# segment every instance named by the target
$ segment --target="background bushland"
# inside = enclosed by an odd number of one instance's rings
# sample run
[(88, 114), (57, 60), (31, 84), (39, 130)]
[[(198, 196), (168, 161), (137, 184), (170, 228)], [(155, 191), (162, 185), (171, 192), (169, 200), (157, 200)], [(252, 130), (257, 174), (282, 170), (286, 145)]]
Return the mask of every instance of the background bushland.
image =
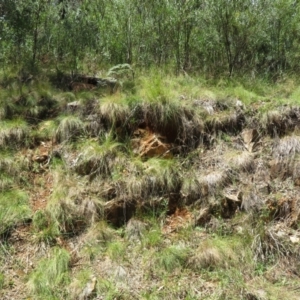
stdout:
[(226, 74), (242, 74), (254, 77), (258, 75), (276, 77), (284, 72), (295, 72), (299, 71), (300, 35), (300, 2), (296, 0), (117, 0), (107, 1), (103, 0), (0, 0), (0, 62), (2, 67), (15, 65), (23, 69), (36, 70), (41, 67), (51, 66), (61, 70), (97, 72), (100, 66), (122, 63), (130, 63), (139, 67), (160, 66), (168, 66), (176, 71), (201, 72), (211, 75)]

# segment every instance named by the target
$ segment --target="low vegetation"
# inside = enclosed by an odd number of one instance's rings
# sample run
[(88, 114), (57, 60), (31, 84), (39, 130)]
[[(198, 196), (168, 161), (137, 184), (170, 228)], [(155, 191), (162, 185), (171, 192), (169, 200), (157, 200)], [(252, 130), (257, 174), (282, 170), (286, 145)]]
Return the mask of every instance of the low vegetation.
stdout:
[(43, 74), (44, 86), (26, 82), (18, 83), (19, 90), (9, 91), (12, 103), (6, 100), (4, 83), (0, 90), (1, 113), (0, 144), (0, 294), (3, 299), (160, 299), (298, 299), (300, 237), (298, 231), (300, 217), (299, 204), (299, 111), (296, 79), (276, 84), (259, 81), (216, 81), (184, 75), (174, 76), (154, 71), (147, 76), (135, 73), (124, 86), (114, 93), (100, 87), (88, 92), (78, 91), (66, 92), (62, 87), (56, 88)]

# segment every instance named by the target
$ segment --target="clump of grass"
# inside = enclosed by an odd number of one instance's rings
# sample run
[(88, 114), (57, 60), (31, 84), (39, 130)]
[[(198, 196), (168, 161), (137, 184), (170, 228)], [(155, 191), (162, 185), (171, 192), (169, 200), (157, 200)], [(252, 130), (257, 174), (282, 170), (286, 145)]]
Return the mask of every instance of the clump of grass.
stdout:
[(252, 256), (251, 248), (250, 247), (251, 239), (246, 236), (244, 239), (237, 237), (228, 237), (222, 238), (217, 236), (213, 239), (209, 239), (202, 242), (196, 250), (193, 255), (189, 257), (188, 264), (189, 267), (196, 271), (200, 271), (206, 269), (210, 271), (217, 270), (227, 270), (232, 268), (236, 268), (241, 263), (243, 263), (243, 268), (240, 270), (253, 269)]
[(38, 210), (34, 215), (32, 220), (33, 238), (34, 241), (39, 243), (41, 242), (45, 242), (48, 244), (50, 244), (54, 242), (56, 237), (58, 237), (60, 233), (59, 228), (57, 223), (52, 220), (51, 216), (48, 211), (46, 211)]
[(228, 164), (233, 170), (247, 172), (252, 172), (254, 169), (254, 156), (250, 153), (247, 151), (240, 152), (236, 151), (231, 151), (233, 152), (229, 152), (225, 153), (224, 157), (228, 162)]
[(103, 118), (106, 123), (108, 127), (115, 126), (124, 126), (124, 125), (130, 116), (130, 109), (125, 96), (121, 94), (116, 94), (114, 95), (105, 97), (104, 99), (101, 99), (100, 104), (99, 111), (101, 118)]
[(11, 228), (16, 225), (26, 221), (31, 217), (31, 212), (28, 201), (28, 197), (26, 193), (22, 191), (18, 190), (14, 190), (10, 191), (7, 191), (0, 193), (0, 234), (7, 232)]
[(106, 253), (112, 260), (120, 262), (121, 261), (125, 258), (126, 254), (126, 243), (119, 241), (113, 241), (109, 243), (108, 243), (106, 251)]
[(104, 177), (110, 176), (113, 168), (115, 158), (118, 156), (122, 157), (122, 152), (119, 150), (124, 147), (122, 144), (115, 141), (109, 136), (99, 143), (97, 142), (86, 141), (86, 142), (79, 145), (79, 148), (83, 150), (78, 156), (78, 158), (75, 167), (76, 172), (81, 175), (88, 175), (92, 176), (100, 175)]
[(36, 130), (32, 131), (31, 136), (37, 141), (35, 142), (39, 141), (52, 140), (55, 136), (56, 131), (57, 129), (57, 125), (55, 121), (53, 120), (47, 120), (39, 123)]
[(27, 138), (28, 136), (28, 128), (27, 123), (20, 119), (16, 119), (12, 121), (1, 121), (0, 124), (0, 149), (5, 149), (10, 148), (17, 149), (21, 147), (21, 146), (25, 146), (28, 142)]
[(141, 240), (141, 244), (142, 248), (146, 248), (148, 249), (155, 248), (155, 249), (161, 246), (163, 242), (163, 237), (161, 229), (158, 224), (157, 220), (152, 218), (150, 221), (152, 226), (146, 231), (144, 232)]
[(190, 101), (180, 101), (180, 95), (174, 87), (175, 83), (171, 81), (159, 74), (154, 73), (148, 77), (141, 79), (140, 86), (138, 93), (139, 101), (136, 102), (133, 111), (135, 120), (143, 120), (141, 122), (155, 132), (157, 132), (167, 137), (168, 141), (191, 146), (197, 145), (200, 141), (203, 130), (203, 124), (201, 112), (203, 112), (203, 109), (199, 110), (192, 106)]
[(266, 112), (261, 112), (260, 123), (262, 130), (271, 136), (274, 137), (278, 135), (281, 136), (286, 133), (293, 130), (295, 128), (295, 124), (298, 118), (295, 112), (295, 108), (291, 107), (281, 106), (277, 105), (277, 108), (273, 107), (269, 108)]
[(68, 115), (70, 116), (66, 116), (62, 117), (57, 128), (55, 137), (58, 142), (71, 142), (78, 139), (84, 132), (84, 125), (82, 121), (76, 116)]
[(69, 266), (70, 260), (70, 254), (66, 250), (56, 247), (52, 249), (49, 258), (45, 258), (40, 260), (33, 272), (29, 275), (29, 279), (27, 284), (30, 292), (35, 299), (61, 299), (66, 297), (66, 290), (65, 286), (70, 282)]
[(15, 185), (19, 183), (22, 176), (22, 172), (25, 168), (25, 166), (23, 162), (10, 153), (6, 152), (1, 152), (0, 155), (0, 190), (2, 191), (7, 190), (11, 188)]
[(189, 251), (190, 250), (184, 247), (175, 246), (171, 246), (166, 248), (165, 248), (160, 251), (159, 252), (156, 259), (156, 267), (164, 269), (167, 272), (172, 272), (176, 269), (180, 269), (184, 267), (186, 263), (188, 257)]
[(101, 198), (96, 197), (91, 194), (87, 193), (86, 186), (87, 188), (88, 183), (85, 179), (81, 179), (77, 176), (71, 175), (65, 170), (63, 166), (58, 165), (54, 171), (53, 169), (53, 176), (55, 179), (53, 192), (48, 201), (46, 209), (47, 215), (45, 216), (51, 220), (48, 223), (58, 227), (60, 232), (66, 233), (72, 235), (77, 234), (83, 230), (88, 226), (98, 221), (103, 218), (104, 214), (103, 202)]

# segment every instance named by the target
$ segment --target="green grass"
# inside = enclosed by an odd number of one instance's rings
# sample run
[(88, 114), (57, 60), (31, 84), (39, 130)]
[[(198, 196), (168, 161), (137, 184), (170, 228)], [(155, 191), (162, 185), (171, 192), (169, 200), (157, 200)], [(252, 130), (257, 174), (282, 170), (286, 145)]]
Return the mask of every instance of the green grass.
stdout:
[(122, 262), (124, 259), (126, 255), (126, 244), (124, 241), (120, 241), (116, 240), (118, 241), (113, 241), (107, 244), (106, 254), (113, 260), (118, 262)]
[(26, 123), (26, 122), (21, 119), (15, 119), (11, 121), (0, 121), (0, 149), (6, 149), (10, 148), (14, 149), (18, 149), (25, 146), (29, 144), (28, 137), (29, 128), (28, 127)]
[(107, 96), (102, 99), (101, 100), (99, 106), (99, 112), (102, 118), (104, 118), (106, 122), (108, 122), (109, 127), (110, 126), (123, 126), (128, 120), (131, 114), (130, 108), (127, 101), (127, 97), (125, 95), (121, 94), (114, 94), (116, 95)]
[[(298, 187), (295, 183), (294, 167), (287, 166), (287, 179), (274, 179), (270, 184), (270, 195), (263, 195), (257, 187), (256, 175), (263, 160), (262, 170), (268, 173), (270, 161), (284, 155), (291, 163), (296, 161), (289, 148), (285, 143), (298, 142), (293, 137), (296, 117), (292, 105), (298, 105), (300, 96), (297, 78), (283, 80), (275, 85), (264, 79), (224, 79), (213, 80), (185, 75), (176, 76), (153, 69), (149, 74), (135, 78), (134, 88), (122, 90), (113, 95), (100, 96), (100, 91), (76, 93), (64, 92), (53, 89), (47, 82), (40, 84), (36, 81), (21, 86), (6, 79), (9, 89), (0, 88), (0, 233), (5, 239), (6, 244), (0, 243), (0, 290), (10, 292), (11, 276), (24, 261), (24, 257), (30, 257), (26, 287), (20, 287), (29, 299), (76, 299), (91, 279), (98, 278), (94, 297), (111, 299), (247, 299), (262, 289), (266, 299), (286, 298), (297, 299), (297, 292), (290, 289), (296, 287), (293, 270), (298, 268), (298, 245), (292, 245), (289, 238), (297, 233), (288, 227), (285, 219), (277, 220), (270, 213), (268, 206), (250, 206), (253, 201), (275, 199), (273, 205), (283, 198), (296, 199)], [(139, 139), (137, 130), (155, 135), (170, 147), (170, 156), (143, 157), (135, 148), (132, 139)], [(258, 150), (252, 154), (244, 149), (240, 130), (254, 127), (259, 131)], [(30, 153), (38, 153), (41, 141), (51, 141), (50, 164), (32, 162)], [(246, 212), (240, 212), (243, 208), (226, 198), (230, 191), (234, 194), (240, 192), (245, 205), (250, 202)], [(278, 140), (269, 138), (275, 127), (283, 135), (292, 135), (291, 139), (279, 136)], [(48, 202), (38, 210), (30, 207), (38, 197)], [(67, 104), (76, 100), (81, 105), (73, 112), (68, 111)], [(276, 232), (270, 231), (275, 224), (282, 226), (283, 238), (279, 238)], [(126, 279), (117, 278), (120, 267), (126, 271)], [(24, 222), (28, 225), (29, 234), (23, 234)], [(180, 209), (188, 205), (186, 216)], [(17, 250), (20, 242), (23, 248), (24, 254)], [(237, 99), (245, 106), (236, 108)], [(203, 212), (207, 213), (201, 220), (197, 219)], [(234, 119), (240, 113), (244, 119)], [(126, 225), (123, 220), (133, 217)], [(2, 247), (9, 247), (12, 251), (7, 251)], [(289, 214), (290, 205), (284, 213)], [(9, 265), (11, 272), (5, 272)]]
[(78, 144), (78, 149), (80, 152), (75, 168), (76, 172), (82, 175), (89, 175), (91, 176), (100, 175), (103, 177), (110, 176), (113, 170), (114, 162), (118, 156), (118, 161), (120, 162), (123, 156), (121, 150), (124, 150), (124, 145), (112, 139), (111, 136), (108, 136), (98, 142), (92, 141), (87, 140), (82, 143)]
[(70, 259), (70, 254), (66, 250), (62, 249), (56, 247), (52, 249), (49, 258), (45, 258), (40, 260), (34, 270), (30, 273), (27, 285), (32, 295), (35, 299), (61, 299), (67, 296), (66, 286), (70, 281), (69, 267)]
[(82, 121), (79, 117), (72, 115), (68, 115), (70, 116), (65, 116), (60, 118), (58, 127), (57, 128), (55, 136), (57, 141), (60, 142), (71, 142), (76, 140), (81, 136), (84, 134), (84, 125)]
[(25, 192), (18, 190), (14, 190), (12, 191), (8, 191), (0, 193), (0, 234), (4, 234), (8, 230), (14, 226), (21, 224), (26, 221), (31, 217), (31, 212), (28, 201), (28, 196)]
[(158, 249), (161, 247), (163, 240), (163, 236), (160, 227), (159, 228), (158, 224), (154, 224), (148, 231), (144, 233), (141, 243), (142, 248), (151, 249), (151, 248)]
[(165, 248), (158, 252), (156, 258), (155, 267), (159, 269), (163, 269), (168, 273), (172, 273), (175, 269), (179, 269), (184, 268), (188, 257), (190, 252), (188, 248), (177, 246), (172, 246)]
[(58, 237), (60, 233), (58, 224), (52, 219), (50, 214), (47, 211), (39, 210), (35, 212), (35, 213), (32, 220), (32, 238), (34, 242), (39, 243), (44, 242), (47, 244), (52, 244), (55, 240), (56, 237)]

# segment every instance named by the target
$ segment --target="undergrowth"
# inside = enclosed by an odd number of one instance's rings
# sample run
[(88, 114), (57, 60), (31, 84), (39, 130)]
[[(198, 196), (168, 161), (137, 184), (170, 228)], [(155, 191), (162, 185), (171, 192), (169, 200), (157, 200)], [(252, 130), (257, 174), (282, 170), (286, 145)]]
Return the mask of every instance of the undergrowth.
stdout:
[[(96, 88), (92, 91), (66, 91), (52, 87), (49, 80), (40, 84), (37, 77), (26, 83), (2, 74), (0, 92), (0, 256), (0, 295), (14, 291), (19, 284), (23, 298), (44, 299), (228, 299), (298, 299), (299, 238), (298, 231), (300, 217), (299, 206), (298, 138), (299, 96), (298, 80), (294, 78), (283, 79), (275, 84), (265, 79), (232, 78), (210, 79), (185, 75), (173, 76), (153, 69), (148, 75), (139, 75), (122, 89), (111, 95)], [(16, 280), (20, 267), (25, 265), (20, 282)]]

